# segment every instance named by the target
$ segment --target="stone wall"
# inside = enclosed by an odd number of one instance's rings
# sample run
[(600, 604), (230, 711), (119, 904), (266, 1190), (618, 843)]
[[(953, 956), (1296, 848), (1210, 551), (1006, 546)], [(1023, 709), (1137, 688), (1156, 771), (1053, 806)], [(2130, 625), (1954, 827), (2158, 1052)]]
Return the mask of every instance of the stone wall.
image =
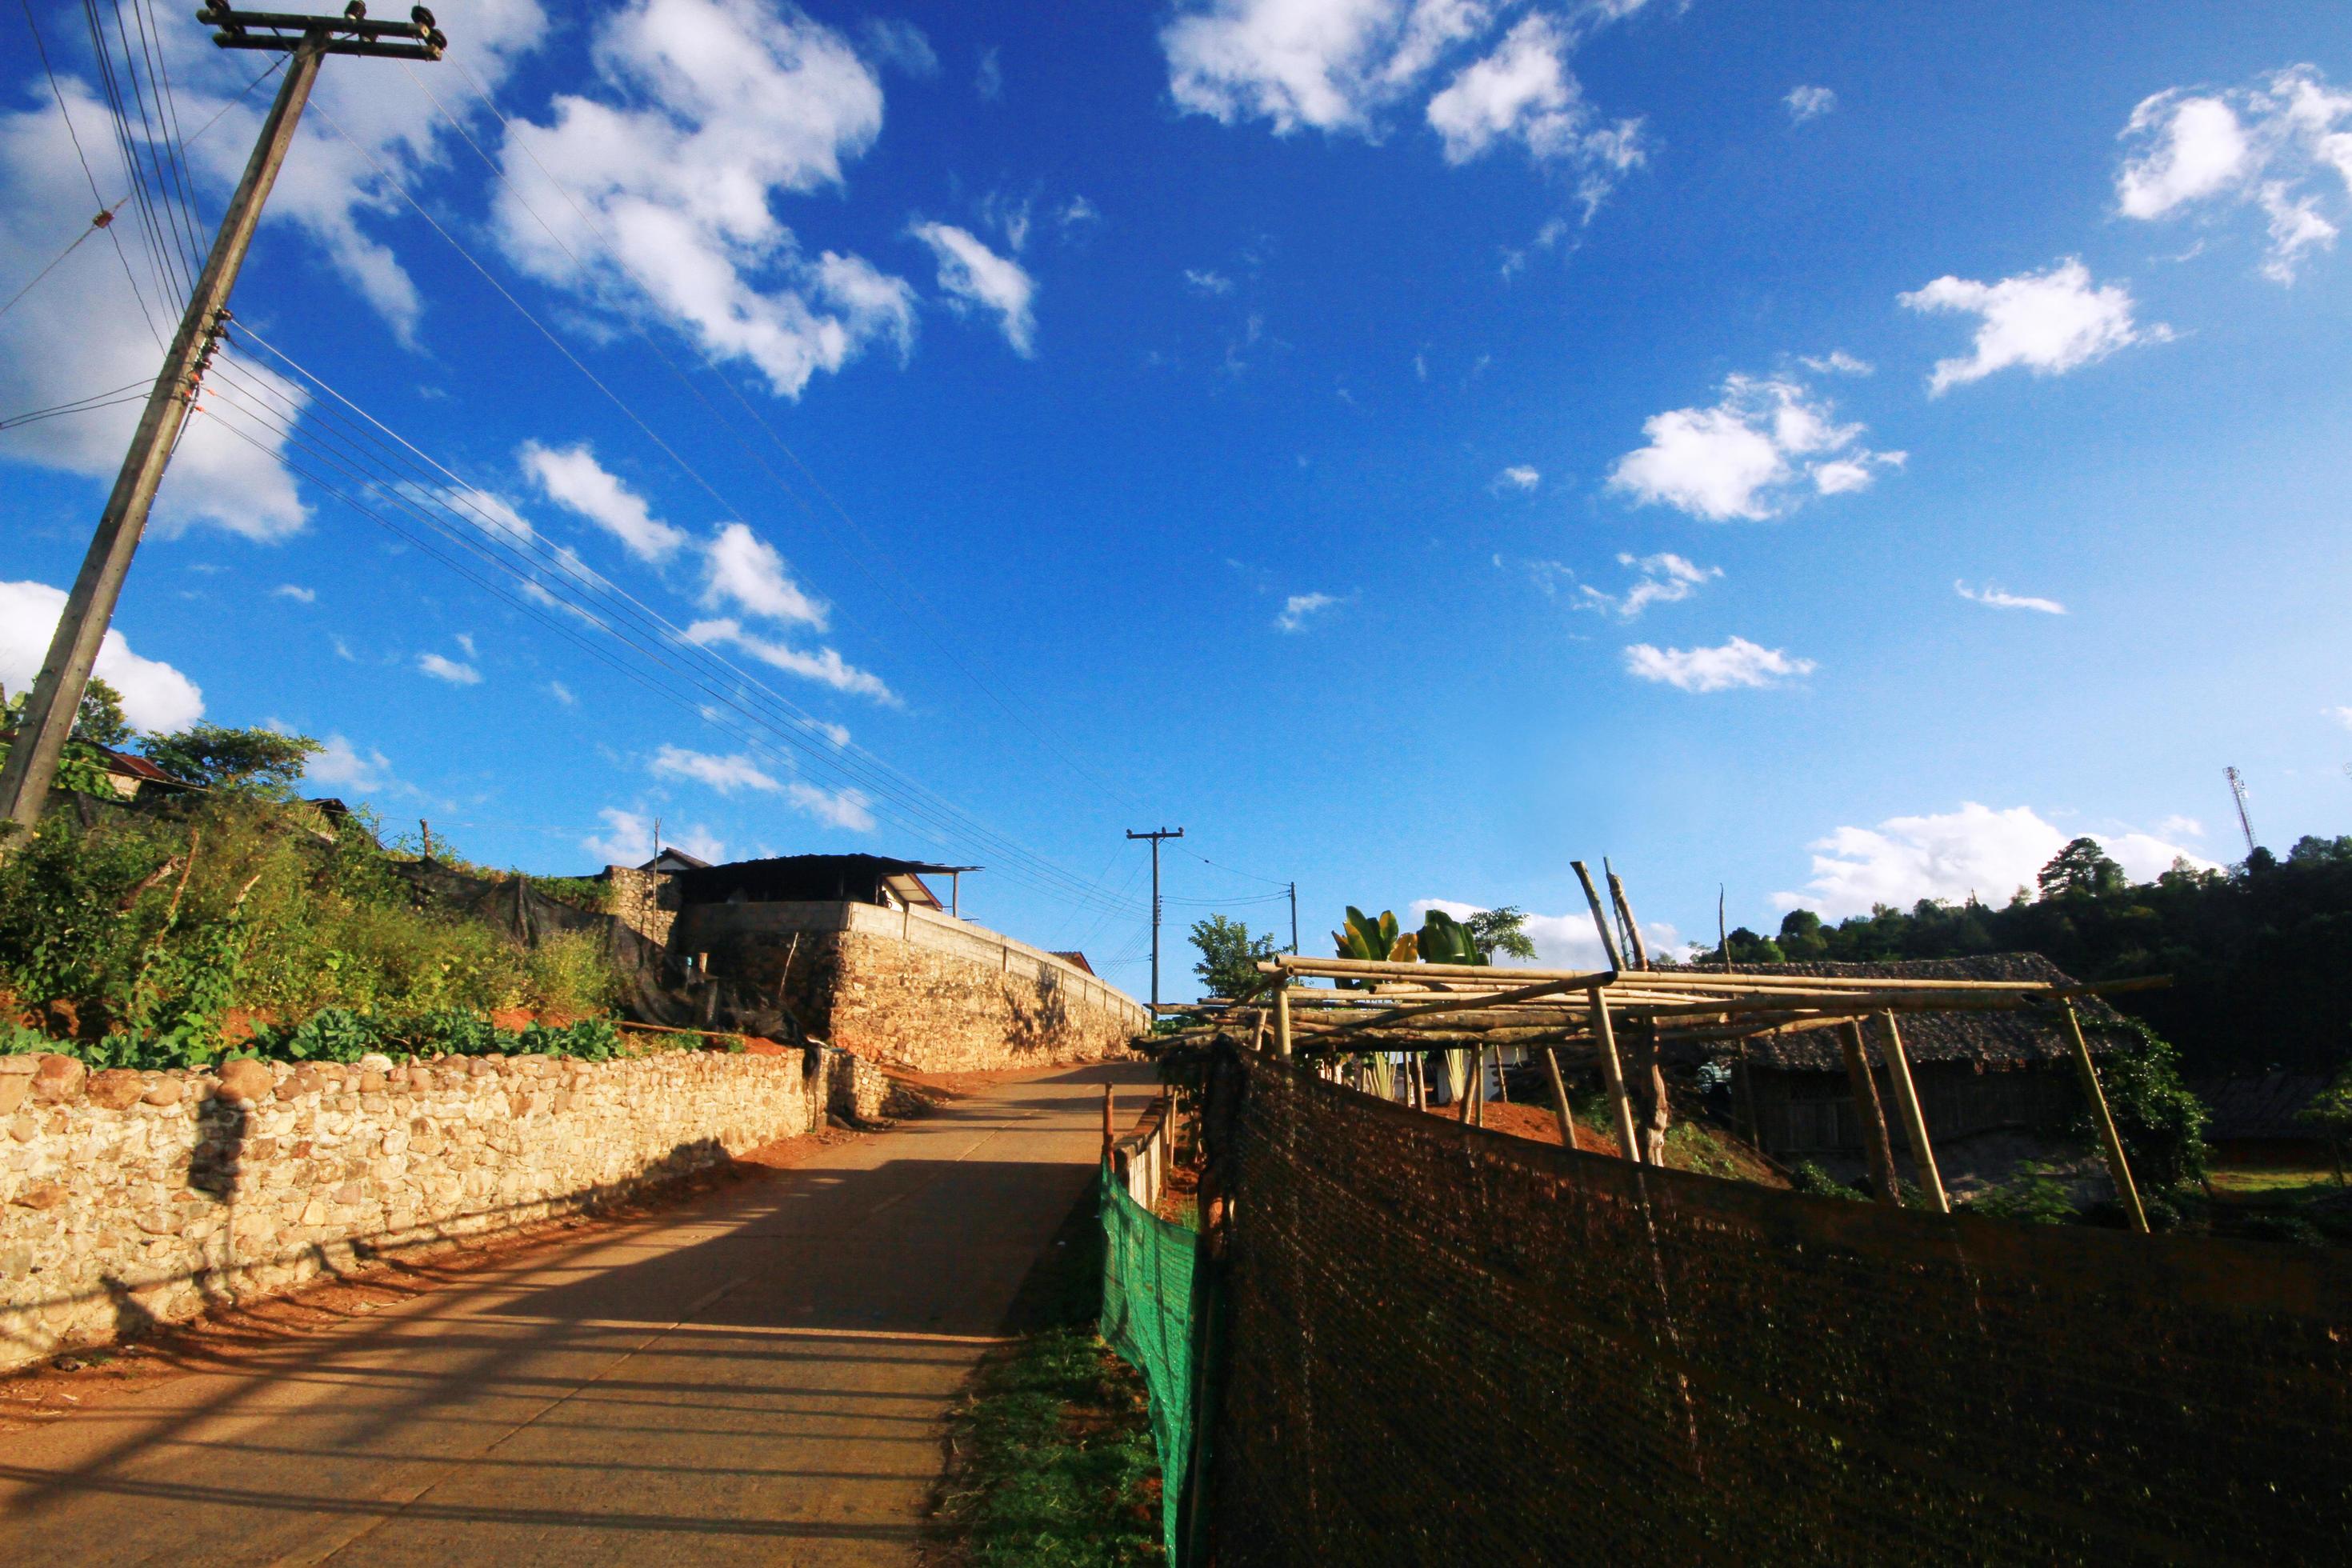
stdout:
[(880, 1114), (888, 1083), (877, 1068), (841, 1052), (811, 1050), (772, 1055), (676, 1051), (601, 1063), (538, 1057), (447, 1058), (404, 1068), (374, 1057), (355, 1067), (232, 1062), (215, 1073), (86, 1071), (69, 1057), (0, 1057), (0, 1370), (223, 1302), (280, 1290), (386, 1250), (412, 1248), (582, 1210), (720, 1163), (750, 1148), (820, 1127), (828, 1110), (862, 1121)]
[(635, 933), (665, 948), (668, 945), (679, 906), (679, 892), (674, 878), (667, 874), (619, 866), (608, 866), (604, 871), (612, 890), (609, 912)]
[(1149, 1025), (1148, 1010), (1129, 996), (1067, 962), (967, 921), (922, 909), (886, 909), (860, 903), (746, 902), (690, 906), (679, 913), (675, 939), (682, 949), (709, 953), (711, 972), (780, 994), (810, 1034), (843, 1049), (923, 1072), (966, 1071), (1094, 1060), (1120, 1054)]

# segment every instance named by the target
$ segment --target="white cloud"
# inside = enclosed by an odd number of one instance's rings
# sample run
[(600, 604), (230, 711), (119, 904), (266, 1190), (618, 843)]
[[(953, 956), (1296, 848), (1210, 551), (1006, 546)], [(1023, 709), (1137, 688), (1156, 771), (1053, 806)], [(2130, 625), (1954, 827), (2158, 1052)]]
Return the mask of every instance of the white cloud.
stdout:
[(1000, 51), (996, 47), (984, 48), (980, 54), (974, 79), (974, 91), (982, 101), (998, 101), (1002, 100), (1003, 85)]
[[(607, 864), (637, 865), (652, 858), (656, 852), (656, 818), (646, 813), (609, 807), (599, 812), (607, 830), (602, 837), (593, 836), (582, 839), (583, 847)], [(677, 848), (704, 860), (718, 864), (726, 858), (724, 843), (702, 826), (663, 823), (660, 835), (661, 847)]]
[(478, 648), (474, 638), (470, 633), (460, 632), (455, 635), (454, 639), (469, 659), (478, 657)]
[(1424, 100), (1423, 112), (1450, 162), (1465, 163), (1504, 141), (1518, 142), (1538, 161), (1575, 170), (1588, 210), (1642, 154), (1633, 121), (1601, 127), (1567, 61), (1583, 33), (1639, 9), (1638, 2), (1581, 5), (1565, 21), (1542, 13), (1521, 17), (1479, 58), (1462, 64), (1464, 54), (1489, 40), (1515, 6), (1488, 0), (1184, 0), (1160, 35), (1178, 108), (1230, 123), (1264, 118), (1279, 136), (1305, 128), (1377, 140), (1385, 133), (1391, 110), (1421, 98), (1439, 74), (1451, 71), (1446, 86)]
[(597, 96), (557, 95), (550, 125), (511, 120), (500, 155), (507, 181), (493, 200), (492, 220), (501, 246), (522, 270), (624, 317), (651, 309), (694, 337), (707, 353), (754, 365), (779, 395), (797, 397), (816, 372), (838, 372), (877, 342), (910, 352), (915, 329), (912, 289), (857, 257), (827, 250), (812, 257), (774, 212), (775, 198), (844, 185), (844, 163), (866, 152), (881, 132), (884, 101), (878, 79), (841, 35), (792, 6), (775, 10), (751, 0), (633, 0), (598, 22), (592, 43)]
[(1813, 660), (1790, 656), (1783, 650), (1769, 649), (1735, 635), (1722, 647), (1661, 649), (1646, 643), (1629, 646), (1624, 654), (1627, 672), (1642, 679), (1669, 684), (1687, 692), (1709, 692), (1738, 688), (1766, 688), (1783, 679), (1806, 677), (1817, 668)]
[(1234, 286), (1231, 279), (1213, 270), (1187, 268), (1182, 272), (1187, 284), (1195, 290), (1205, 295), (1221, 296), (1231, 294)]
[(1793, 507), (1807, 486), (1823, 495), (1865, 488), (1878, 468), (1901, 465), (1905, 453), (1874, 451), (1858, 445), (1864, 426), (1835, 423), (1833, 405), (1792, 380), (1733, 374), (1724, 382), (1721, 399), (1714, 406), (1674, 409), (1649, 418), (1643, 426), (1649, 445), (1622, 457), (1611, 470), (1608, 485), (1643, 504), (1663, 503), (1707, 521), (1767, 518)]
[(2339, 706), (2323, 710), (2324, 715), (2332, 719), (2347, 729), (2352, 729), (2352, 706)]
[(868, 697), (891, 707), (902, 706), (901, 700), (880, 677), (848, 664), (836, 650), (827, 647), (813, 653), (750, 633), (733, 617), (696, 622), (686, 630), (687, 638), (699, 646), (732, 645), (771, 666), (848, 693)]
[[(87, 238), (0, 320), (0, 412), (13, 416), (80, 401), (122, 387), (132, 400), (0, 431), (0, 457), (110, 483), (120, 468), (166, 340), (175, 325), (144, 270), (132, 209), (124, 208), (115, 233)], [(287, 435), (308, 403), (301, 388), (231, 350), (224, 350), (212, 376), (236, 396), (215, 396), (187, 423), (153, 507), (152, 528), (165, 536), (200, 523), (267, 542), (300, 531), (310, 515), (283, 461)], [(65, 240), (89, 229), (94, 203), (65, 118), (47, 95), (31, 109), (0, 114), (0, 274), (12, 292), (54, 261)], [(111, 116), (78, 79), (66, 76), (60, 87), (84, 146), (111, 146)], [(145, 307), (135, 298), (114, 247), (119, 241), (142, 273)], [(241, 412), (241, 402), (268, 408), (267, 422)], [(224, 126), (206, 143), (232, 134)]]
[(1034, 279), (1017, 262), (997, 254), (963, 228), (934, 222), (917, 222), (908, 231), (930, 248), (937, 262), (939, 286), (947, 293), (950, 305), (961, 311), (976, 306), (996, 315), (1008, 343), (1023, 357), (1034, 356), (1034, 325), (1033, 305), (1036, 290)]
[(1339, 602), (1335, 596), (1320, 592), (1288, 595), (1275, 623), (1278, 629), (1286, 633), (1295, 633), (1303, 629), (1310, 617)]
[(839, 723), (810, 718), (799, 721), (804, 729), (823, 736), (835, 748), (847, 747), (851, 739), (851, 733), (847, 727)]
[(873, 831), (877, 826), (868, 797), (852, 786), (830, 792), (796, 779), (787, 787), (787, 797), (796, 806), (830, 826), (850, 831), (864, 833)]
[(310, 784), (361, 791), (379, 791), (394, 786), (394, 767), (381, 751), (371, 750), (363, 753), (341, 732), (333, 732), (325, 739), (323, 750), (307, 761), (302, 776)]
[(646, 501), (600, 465), (585, 442), (558, 450), (530, 440), (517, 453), (522, 466), (547, 496), (611, 534), (638, 559), (658, 563), (674, 554), (689, 538), (686, 531), (654, 517)]
[(1826, 114), (1836, 107), (1837, 100), (1835, 92), (1829, 88), (1814, 85), (1800, 85), (1790, 91), (1782, 100), (1793, 123), (1801, 124)]
[(751, 615), (784, 623), (806, 625), (820, 630), (826, 626), (828, 607), (795, 583), (782, 555), (741, 521), (721, 526), (706, 549), (703, 602), (713, 606), (732, 603)]
[(2095, 362), (2135, 342), (2168, 341), (2171, 331), (2161, 324), (2140, 328), (2133, 321), (2134, 300), (2122, 284), (2094, 286), (2081, 260), (2069, 258), (2042, 272), (2021, 274), (1990, 284), (1948, 275), (1897, 298), (1914, 310), (1975, 314), (1979, 320), (1969, 356), (1938, 361), (1928, 382), (1932, 395), (2013, 366), (2024, 366), (2038, 375), (2059, 374)]
[(1841, 350), (1837, 350), (1825, 356), (1801, 356), (1798, 363), (1818, 374), (1842, 374), (1865, 377), (1874, 374), (1875, 366)]
[(2172, 837), (2202, 837), (2205, 830), (2200, 821), (2192, 817), (2176, 815), (2165, 818), (2157, 825), (2156, 833), (2159, 836)]
[(1066, 240), (1081, 237), (1095, 226), (1103, 222), (1102, 215), (1097, 206), (1082, 195), (1075, 195), (1056, 211), (1055, 220)]
[(2065, 605), (2053, 599), (2011, 595), (1990, 584), (1972, 590), (1964, 581), (1955, 581), (1955, 591), (1962, 598), (1994, 608), (2029, 610), (2054, 616), (2063, 616), (2068, 613)]
[(2278, 70), (2247, 87), (2210, 93), (2174, 88), (2138, 103), (2120, 137), (2128, 149), (2116, 178), (2118, 210), (2126, 216), (2150, 221), (2247, 204), (2261, 207), (2271, 242), (2262, 271), (2277, 283), (2292, 283), (2307, 251), (2331, 249), (2341, 226), (2319, 211), (2322, 199), (2333, 199), (2340, 210), (2352, 187), (2352, 93), (2331, 89), (2318, 68), (2305, 63)]
[[(1867, 912), (1879, 904), (1906, 909), (1923, 898), (1959, 902), (1972, 896), (1992, 904), (2004, 903), (2017, 888), (2034, 889), (2038, 872), (2072, 837), (2024, 805), (1999, 811), (1968, 801), (1953, 813), (1888, 819), (1874, 828), (1843, 826), (1810, 845), (1812, 876), (1803, 891), (1777, 893), (1772, 900), (1780, 909), (1811, 908), (1832, 921)], [(2179, 858), (2203, 869), (2214, 863), (2148, 834), (2123, 832), (2093, 836), (2135, 880), (2150, 880)]]
[(1496, 475), (1490, 487), (1498, 490), (1507, 489), (1516, 489), (1523, 493), (1531, 492), (1540, 485), (1540, 472), (1532, 466), (1521, 464), (1507, 467)]
[(562, 705), (568, 708), (577, 705), (578, 698), (562, 681), (551, 680), (544, 688), (548, 694)]
[(421, 655), (416, 662), (418, 669), (428, 676), (452, 684), (470, 686), (481, 682), (481, 675), (474, 667), (447, 658), (436, 652), (427, 652)]
[(283, 584), (271, 590), (271, 596), (284, 598), (307, 605), (315, 603), (318, 596), (315, 590), (293, 584)]
[[(1505, 964), (1527, 963), (1538, 967), (1598, 970), (1606, 968), (1608, 958), (1588, 909), (1559, 916), (1530, 912), (1522, 929), (1534, 944), (1538, 952), (1533, 961), (1504, 960)], [(1444, 899), (1420, 899), (1409, 905), (1409, 913), (1416, 927), (1431, 910), (1440, 910), (1461, 921), (1491, 906)], [(1679, 931), (1670, 923), (1643, 921), (1641, 929), (1653, 956), (1678, 950), (1683, 945)]]
[[(121, 630), (110, 628), (103, 637), (93, 674), (115, 689), (121, 698), (125, 718), (136, 728), (159, 731), (181, 731), (202, 718), (205, 709), (199, 687), (171, 665), (134, 654)], [(0, 582), (0, 683), (12, 694), (28, 689), (37, 678), (68, 598), (67, 592), (36, 581)]]
[(761, 768), (748, 754), (719, 755), (691, 751), (670, 744), (662, 744), (649, 766), (654, 775), (698, 782), (728, 795), (741, 788), (773, 794), (782, 789), (782, 783)]
[(862, 28), (871, 57), (920, 79), (938, 76), (941, 65), (926, 35), (913, 24), (903, 20), (867, 18)]
[(1681, 602), (1690, 597), (1706, 582), (1724, 575), (1720, 568), (1701, 567), (1675, 553), (1663, 552), (1644, 557), (1622, 552), (1617, 558), (1619, 564), (1636, 568), (1637, 581), (1622, 595), (1612, 595), (1588, 584), (1580, 585), (1578, 607), (1611, 613), (1624, 620), (1635, 619), (1652, 604)]

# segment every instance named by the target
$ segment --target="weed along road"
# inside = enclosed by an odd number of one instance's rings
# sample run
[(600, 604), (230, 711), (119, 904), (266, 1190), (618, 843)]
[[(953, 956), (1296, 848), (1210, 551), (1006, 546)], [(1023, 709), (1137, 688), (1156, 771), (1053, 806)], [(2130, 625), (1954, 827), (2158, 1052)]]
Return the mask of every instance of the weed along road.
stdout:
[(922, 1555), (927, 1504), (942, 1466), (944, 1425), (960, 1385), (1000, 1332), (1021, 1282), (1094, 1173), (1105, 1081), (1139, 1095), (1151, 1069), (1118, 1064), (1073, 1068), (991, 1089), (882, 1134), (825, 1149), (797, 1167), (719, 1189), (577, 1243), (539, 1249), (322, 1333), (275, 1337), (226, 1370), (204, 1369), (109, 1395), (53, 1424), (0, 1435), (0, 1561), (92, 1563), (908, 1563)]

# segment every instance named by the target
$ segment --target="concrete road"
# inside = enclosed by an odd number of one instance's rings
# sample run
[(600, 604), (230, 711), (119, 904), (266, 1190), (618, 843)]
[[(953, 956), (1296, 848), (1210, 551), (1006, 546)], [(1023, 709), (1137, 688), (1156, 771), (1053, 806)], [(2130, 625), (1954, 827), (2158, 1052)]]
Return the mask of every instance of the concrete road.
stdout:
[(486, 1271), (341, 1329), (284, 1341), (232, 1373), (193, 1373), (35, 1430), (0, 1436), (0, 1561), (121, 1563), (889, 1563), (916, 1562), (952, 1396), (1000, 1329), (1019, 1284), (1091, 1175), (1099, 1151), (1101, 1084), (1115, 1081), (1130, 1105), (1150, 1069), (1124, 1065), (1076, 1069), (996, 1089), (879, 1136), (826, 1150), (802, 1166), (705, 1194), (652, 1218)]

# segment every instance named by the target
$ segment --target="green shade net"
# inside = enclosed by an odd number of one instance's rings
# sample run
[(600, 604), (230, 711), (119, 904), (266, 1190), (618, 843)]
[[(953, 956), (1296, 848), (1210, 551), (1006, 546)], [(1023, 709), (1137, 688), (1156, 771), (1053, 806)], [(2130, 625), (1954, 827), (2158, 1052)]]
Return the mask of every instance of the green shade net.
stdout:
[(1107, 1242), (1100, 1332), (1112, 1348), (1143, 1375), (1148, 1387), (1150, 1417), (1162, 1473), (1163, 1532), (1170, 1563), (1178, 1563), (1178, 1517), (1194, 1444), (1196, 1415), (1193, 1372), (1195, 1343), (1197, 1232), (1160, 1219), (1136, 1203), (1106, 1169), (1101, 1210)]

